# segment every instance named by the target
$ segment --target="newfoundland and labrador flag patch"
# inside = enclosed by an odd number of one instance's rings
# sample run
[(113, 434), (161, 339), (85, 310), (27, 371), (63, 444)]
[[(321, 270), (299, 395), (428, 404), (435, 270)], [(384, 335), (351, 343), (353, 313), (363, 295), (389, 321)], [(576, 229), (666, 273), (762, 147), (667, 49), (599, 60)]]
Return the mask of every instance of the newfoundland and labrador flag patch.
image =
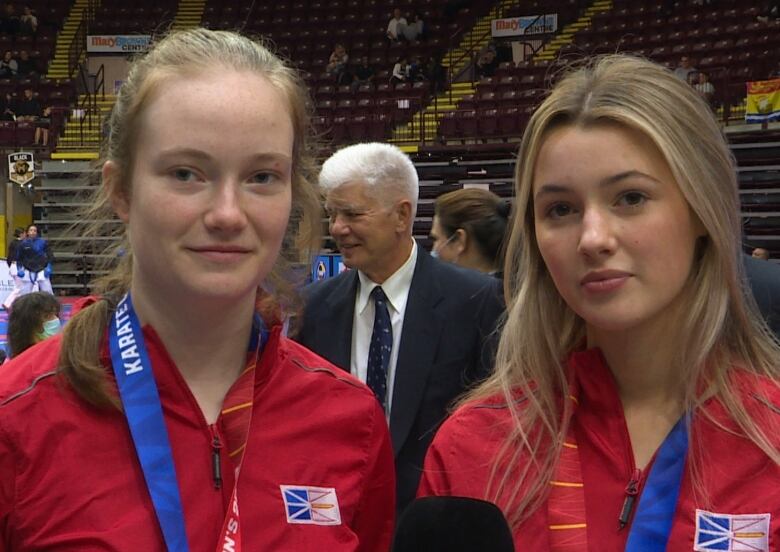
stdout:
[(337, 496), (334, 488), (326, 488), (306, 486), (280, 485), (286, 512), (287, 522), (291, 524), (340, 525), (341, 521)]
[(736, 552), (769, 552), (769, 545), (770, 514), (747, 514), (737, 515), (714, 513), (696, 509), (696, 531), (693, 550), (697, 552), (723, 551)]

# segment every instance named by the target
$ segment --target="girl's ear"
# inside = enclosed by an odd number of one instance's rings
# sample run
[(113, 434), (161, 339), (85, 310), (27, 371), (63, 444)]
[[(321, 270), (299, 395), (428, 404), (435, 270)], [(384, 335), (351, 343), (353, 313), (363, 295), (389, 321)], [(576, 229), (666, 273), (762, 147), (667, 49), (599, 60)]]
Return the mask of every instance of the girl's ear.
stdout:
[(101, 171), (102, 177), (102, 185), (107, 187), (108, 194), (112, 208), (118, 217), (126, 224), (129, 220), (129, 200), (122, 189), (121, 182), (121, 175), (118, 165), (114, 162), (109, 160), (104, 163)]

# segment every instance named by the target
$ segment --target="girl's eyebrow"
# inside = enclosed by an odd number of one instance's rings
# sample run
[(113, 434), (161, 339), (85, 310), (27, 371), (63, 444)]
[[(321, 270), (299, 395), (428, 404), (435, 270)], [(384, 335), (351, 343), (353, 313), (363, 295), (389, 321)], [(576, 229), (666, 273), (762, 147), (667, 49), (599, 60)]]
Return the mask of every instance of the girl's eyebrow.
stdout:
[[(605, 178), (598, 184), (603, 187), (613, 185), (627, 178), (641, 178), (651, 180), (655, 182), (660, 183), (658, 179), (646, 173), (636, 170), (629, 170)], [(565, 192), (571, 189), (565, 185), (556, 183), (548, 183), (541, 186), (534, 195), (534, 200), (546, 194), (551, 194)]]

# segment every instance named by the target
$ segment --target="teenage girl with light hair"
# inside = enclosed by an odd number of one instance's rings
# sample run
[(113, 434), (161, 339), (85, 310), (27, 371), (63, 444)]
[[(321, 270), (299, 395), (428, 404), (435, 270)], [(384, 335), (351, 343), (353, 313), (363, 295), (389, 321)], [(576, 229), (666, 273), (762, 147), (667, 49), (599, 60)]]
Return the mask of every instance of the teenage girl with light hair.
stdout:
[(61, 336), (41, 342), (4, 367), (0, 385), (0, 550), (296, 550), (374, 551), (388, 548), (394, 515), (393, 456), (383, 411), (366, 386), (284, 336), (273, 314), (293, 304), (292, 283), (286, 269), (315, 244), (322, 211), (310, 180), (312, 160), (306, 92), (298, 76), (262, 45), (232, 32), (195, 29), (171, 33), (131, 66), (111, 115), (101, 187), (86, 220), (120, 219), (123, 254), (118, 267), (98, 285), (100, 296), (70, 320)]
[(497, 502), (513, 527), (517, 550), (591, 551), (775, 550), (780, 542), (780, 351), (746, 291), (740, 260), (740, 214), (733, 159), (709, 108), (695, 92), (665, 69), (647, 61), (620, 55), (600, 58), (562, 78), (530, 120), (521, 144), (516, 175), (516, 211), (505, 264), (508, 319), (501, 337), (495, 374), (469, 395), (439, 431), (428, 453), (420, 494), (473, 496)]

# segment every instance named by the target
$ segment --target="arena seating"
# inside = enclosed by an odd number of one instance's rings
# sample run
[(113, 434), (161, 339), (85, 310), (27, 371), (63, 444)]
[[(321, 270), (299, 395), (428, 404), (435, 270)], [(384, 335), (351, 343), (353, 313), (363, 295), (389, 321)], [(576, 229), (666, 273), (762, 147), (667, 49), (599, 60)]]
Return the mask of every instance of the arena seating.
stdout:
[[(433, 94), (429, 82), (391, 85), (388, 73), (398, 55), (440, 56), (491, 6), (481, 4), (449, 21), (442, 16), (445, 0), (401, 1), (403, 11), (418, 9), (428, 28), (428, 36), (419, 44), (391, 44), (384, 36), (391, 6), (374, 0), (337, 0), (332, 3), (282, 0), (277, 3), (207, 1), (201, 24), (214, 28), (237, 29), (263, 36), (300, 68), (309, 85), (315, 104), (314, 125), (328, 146), (367, 140), (386, 141), (396, 127), (429, 102)], [(664, 2), (653, 0), (638, 5), (626, 0), (615, 0), (611, 9), (597, 16), (557, 53), (562, 62), (596, 52), (632, 51), (673, 67), (682, 55), (691, 56), (694, 66), (713, 75), (717, 104), (733, 106), (743, 101), (745, 80), (764, 78), (776, 62), (780, 29), (777, 23), (756, 20), (766, 7), (766, 0), (720, 0), (717, 7), (695, 7), (687, 0), (680, 0), (673, 13), (663, 13)], [(421, 143), (414, 158), (421, 178), (420, 204), (413, 234), (427, 247), (435, 197), (463, 186), (484, 186), (504, 197), (512, 197), (516, 147), (525, 125), (560, 69), (560, 61), (530, 60), (519, 63), (501, 62), (492, 76), (477, 81), (474, 93), (460, 101), (456, 110), (441, 116), (436, 144)], [(729, 134), (738, 165), (746, 240), (754, 246), (761, 245), (780, 257), (780, 194), (780, 171), (777, 132), (765, 131), (748, 134)], [(92, 271), (96, 256), (90, 243), (59, 239), (57, 234), (73, 221), (72, 208), (85, 188), (79, 176), (53, 174), (50, 182), (41, 187), (42, 196), (35, 218), (61, 253), (54, 286), (77, 291), (82, 289)], [(166, 26), (176, 14), (178, 2), (171, 0), (141, 0), (130, 4), (116, 0), (103, 0), (89, 29), (94, 33), (153, 33)], [(345, 45), (353, 63), (365, 56), (377, 72), (373, 83), (354, 87), (341, 85), (323, 71), (329, 55), (337, 41)], [(587, 3), (574, 0), (533, 0), (508, 9), (506, 15), (526, 15), (556, 9), (563, 25), (580, 18)], [(39, 79), (35, 85), (42, 104), (63, 105), (63, 115), (73, 104), (73, 82)], [(61, 27), (71, 2), (57, 2), (60, 20), (49, 20), (31, 45), (50, 58), (55, 35), (46, 30)], [(33, 126), (0, 121), (0, 144), (19, 145), (32, 140)], [(0, 92), (20, 93), (26, 83), (18, 79), (0, 82)], [(38, 2), (42, 14), (51, 9)]]
[[(536, 106), (563, 64), (590, 55), (620, 51), (645, 56), (670, 67), (676, 66), (682, 56), (689, 56), (698, 70), (707, 72), (715, 88), (714, 107), (724, 119), (733, 111), (735, 115), (742, 116), (738, 108), (745, 98), (745, 81), (766, 79), (779, 60), (777, 54), (780, 49), (780, 24), (771, 21), (761, 22), (756, 18), (768, 8), (764, 0), (741, 2), (726, 0), (716, 2), (717, 6), (696, 6), (689, 2), (678, 2), (671, 13), (664, 12), (664, 3), (659, 1), (638, 3), (625, 0), (615, 0), (613, 9), (594, 16), (590, 27), (576, 33), (574, 42), (559, 51), (559, 61), (555, 64), (544, 61), (501, 64), (493, 77), (480, 79), (475, 95), (460, 103), (456, 112), (445, 117), (438, 131), (442, 140), (470, 140), (511, 139), (521, 131), (527, 119), (524, 108)], [(497, 118), (496, 124), (489, 120), (476, 127), (472, 121)]]
[[(21, 51), (26, 51), (33, 66), (33, 74), (0, 77), (0, 98), (4, 106), (13, 110), (26, 88), (32, 88), (41, 108), (53, 107), (50, 126), (50, 139), (47, 151), (53, 148), (57, 137), (63, 126), (66, 114), (75, 96), (73, 83), (69, 79), (61, 80), (51, 80), (44, 77), (48, 65), (52, 58), (57, 34), (60, 30), (72, 4), (72, 0), (29, 0), (31, 1), (4, 3), (3, 10), (12, 5), (15, 18), (22, 14), (24, 6), (29, 6), (38, 19), (37, 31), (33, 35), (11, 30), (4, 16), (0, 18), (0, 55), (7, 51), (11, 52), (14, 59), (19, 60)], [(35, 132), (34, 125), (24, 122), (16, 123), (8, 116), (0, 125), (0, 147), (25, 148), (32, 146)]]

